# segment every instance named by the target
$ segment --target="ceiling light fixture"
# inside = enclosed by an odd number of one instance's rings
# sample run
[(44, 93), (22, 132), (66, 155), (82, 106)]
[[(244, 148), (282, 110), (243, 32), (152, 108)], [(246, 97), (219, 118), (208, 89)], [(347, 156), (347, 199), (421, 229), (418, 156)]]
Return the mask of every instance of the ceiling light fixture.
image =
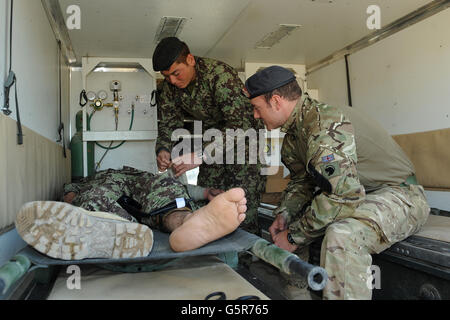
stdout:
[(97, 65), (93, 71), (94, 72), (143, 72), (144, 70), (142, 66), (138, 63), (122, 62), (110, 62), (104, 63), (102, 62)]

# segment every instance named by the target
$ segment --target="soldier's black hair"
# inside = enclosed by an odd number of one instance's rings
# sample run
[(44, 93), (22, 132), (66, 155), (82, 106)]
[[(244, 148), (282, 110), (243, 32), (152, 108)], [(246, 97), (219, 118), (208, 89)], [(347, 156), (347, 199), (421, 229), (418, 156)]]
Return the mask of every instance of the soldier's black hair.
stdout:
[(270, 100), (273, 96), (274, 95), (278, 95), (288, 100), (288, 101), (292, 101), (296, 100), (300, 98), (302, 94), (302, 91), (297, 81), (295, 80), (294, 80), (285, 85), (274, 90), (268, 93), (264, 94), (264, 98), (268, 104)]
[(179, 55), (175, 62), (179, 63), (183, 63), (186, 64), (187, 58), (187, 57), (190, 53), (190, 49), (189, 48), (185, 42), (182, 42), (182, 46), (183, 45)]

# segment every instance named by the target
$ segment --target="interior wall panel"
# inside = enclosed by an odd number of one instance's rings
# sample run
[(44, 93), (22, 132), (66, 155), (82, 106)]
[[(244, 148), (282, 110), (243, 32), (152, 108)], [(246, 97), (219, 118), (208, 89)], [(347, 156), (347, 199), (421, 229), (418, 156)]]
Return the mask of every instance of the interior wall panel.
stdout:
[(16, 142), (17, 136), (17, 126), (14, 120), (0, 114), (0, 230), (13, 224), (18, 211), (24, 203), (39, 200), (60, 200), (64, 183), (70, 182), (71, 171), (70, 162), (70, 151), (66, 149), (67, 159), (63, 155), (63, 150), (61, 146), (23, 126), (24, 136), (24, 144), (19, 146)]

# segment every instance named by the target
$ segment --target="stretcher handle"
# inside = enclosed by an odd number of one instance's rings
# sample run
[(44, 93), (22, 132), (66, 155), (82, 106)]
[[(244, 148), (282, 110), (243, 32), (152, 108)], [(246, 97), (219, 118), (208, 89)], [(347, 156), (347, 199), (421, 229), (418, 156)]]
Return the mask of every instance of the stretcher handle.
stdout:
[(272, 265), (287, 274), (291, 275), (295, 274), (306, 278), (309, 286), (313, 291), (319, 291), (323, 289), (327, 283), (328, 277), (326, 270), (321, 267), (313, 265), (300, 259), (298, 256), (283, 249), (263, 239), (260, 239), (255, 242), (250, 250), (254, 255)]

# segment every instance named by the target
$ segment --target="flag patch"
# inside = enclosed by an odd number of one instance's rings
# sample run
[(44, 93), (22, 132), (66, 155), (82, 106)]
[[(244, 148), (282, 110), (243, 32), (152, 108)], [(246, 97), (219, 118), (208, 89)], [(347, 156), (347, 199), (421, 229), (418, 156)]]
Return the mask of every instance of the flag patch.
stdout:
[(334, 155), (332, 154), (327, 156), (322, 157), (322, 161), (323, 163), (327, 163), (335, 160)]

